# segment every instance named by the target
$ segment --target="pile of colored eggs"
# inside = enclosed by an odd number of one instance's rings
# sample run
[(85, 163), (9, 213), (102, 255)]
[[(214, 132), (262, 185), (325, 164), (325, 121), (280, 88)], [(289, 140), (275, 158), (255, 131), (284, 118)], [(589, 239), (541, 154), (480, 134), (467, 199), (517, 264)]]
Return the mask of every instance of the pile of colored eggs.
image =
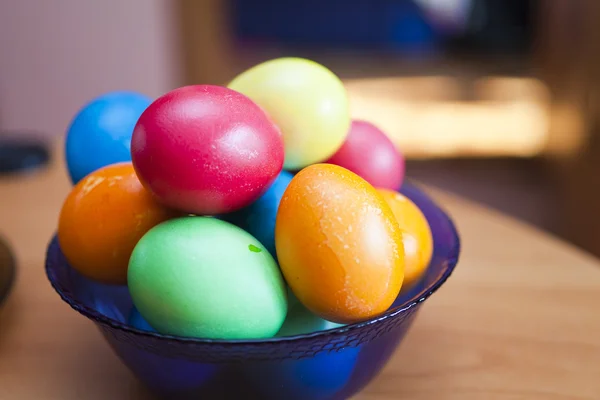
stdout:
[(401, 291), (412, 286), (421, 278), (432, 256), (433, 245), (429, 225), (416, 205), (397, 192), (404, 178), (404, 160), (388, 137), (371, 123), (351, 120), (348, 97), (340, 79), (324, 66), (305, 59), (285, 58), (264, 62), (240, 74), (227, 86), (195, 85), (178, 88), (154, 100), (129, 92), (110, 93), (94, 100), (79, 111), (68, 131), (66, 142), (67, 165), (74, 185), (61, 210), (57, 235), (62, 251), (72, 267), (86, 277), (104, 284), (127, 285), (134, 304), (130, 322), (136, 328), (189, 337), (224, 339), (255, 339), (306, 333), (366, 320), (387, 311)]

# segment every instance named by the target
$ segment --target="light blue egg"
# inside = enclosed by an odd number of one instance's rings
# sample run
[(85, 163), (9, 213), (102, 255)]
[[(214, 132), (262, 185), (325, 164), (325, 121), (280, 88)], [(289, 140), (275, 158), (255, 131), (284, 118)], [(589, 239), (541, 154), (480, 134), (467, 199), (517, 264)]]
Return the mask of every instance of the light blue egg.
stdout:
[(309, 333), (331, 329), (343, 326), (345, 325), (328, 321), (321, 318), (312, 313), (297, 301), (290, 305), (285, 321), (279, 331), (276, 335), (277, 337), (290, 336)]
[(260, 241), (276, 260), (275, 237), (275, 224), (278, 207), (282, 197), (286, 189), (293, 177), (293, 174), (283, 170), (267, 191), (259, 199), (249, 206), (245, 208), (229, 214), (220, 215), (220, 218), (230, 222), (247, 231)]
[(71, 180), (74, 184), (90, 173), (109, 164), (131, 160), (130, 145), (132, 134), (136, 123), (142, 113), (150, 104), (152, 100), (142, 94), (126, 91), (118, 91), (104, 94), (94, 99), (77, 112), (67, 131), (65, 149), (66, 163)]
[(153, 328), (150, 325), (139, 312), (137, 308), (133, 307), (130, 313), (128, 320), (128, 324), (133, 327), (137, 329), (156, 333), (157, 331)]

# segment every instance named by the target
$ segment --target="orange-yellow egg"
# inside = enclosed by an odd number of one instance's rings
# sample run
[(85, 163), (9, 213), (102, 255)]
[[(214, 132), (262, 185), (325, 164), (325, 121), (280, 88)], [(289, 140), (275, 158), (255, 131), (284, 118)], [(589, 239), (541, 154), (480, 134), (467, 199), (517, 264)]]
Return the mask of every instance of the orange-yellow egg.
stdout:
[(329, 321), (346, 324), (361, 321), (375, 316), (387, 310), (396, 298), (402, 285), (404, 274), (404, 259), (401, 232), (391, 209), (375, 188), (357, 175), (344, 168), (329, 164), (315, 164), (303, 169), (292, 179), (281, 200), (276, 219), (275, 240), (279, 263), (287, 282), (300, 302), (313, 313)]
[(156, 225), (180, 214), (164, 207), (155, 201), (151, 195), (140, 183), (130, 162), (124, 162), (110, 165), (93, 172), (78, 182), (66, 199), (61, 210), (58, 228), (58, 239), (63, 253), (72, 267), (88, 278), (108, 284), (125, 284), (127, 280), (127, 271), (129, 259), (136, 244), (145, 233)]
[(405, 279), (402, 290), (406, 290), (410, 288), (422, 278), (431, 260), (433, 251), (433, 241), (431, 229), (425, 217), (417, 205), (400, 193), (386, 189), (378, 189), (379, 192), (390, 206), (398, 222), (403, 234), (403, 238), (405, 257)]

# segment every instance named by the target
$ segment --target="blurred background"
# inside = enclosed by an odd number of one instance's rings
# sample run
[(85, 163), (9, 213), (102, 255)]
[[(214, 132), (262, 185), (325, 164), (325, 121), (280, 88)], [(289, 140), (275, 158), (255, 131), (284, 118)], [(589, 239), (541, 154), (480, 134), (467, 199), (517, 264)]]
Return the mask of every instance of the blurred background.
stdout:
[(411, 178), (476, 200), (550, 232), (600, 256), (600, 149), (598, 130), (598, 106), (600, 59), (600, 2), (581, 0), (327, 0), (129, 0), (77, 1), (20, 0), (0, 2), (0, 138), (35, 137), (49, 143), (62, 137), (71, 118), (84, 103), (105, 91), (130, 89), (156, 97), (176, 87), (194, 83), (223, 84), (250, 65), (278, 56), (305, 56), (328, 66), (345, 81), (351, 97), (353, 116), (374, 122), (387, 132), (407, 158), (407, 174)]

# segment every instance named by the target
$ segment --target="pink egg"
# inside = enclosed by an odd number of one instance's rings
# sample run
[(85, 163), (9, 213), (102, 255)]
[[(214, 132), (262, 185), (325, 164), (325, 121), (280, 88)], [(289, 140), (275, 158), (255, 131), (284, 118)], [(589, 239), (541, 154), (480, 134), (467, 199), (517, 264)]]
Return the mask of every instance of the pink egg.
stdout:
[(247, 97), (228, 88), (209, 85), (193, 85), (176, 89), (156, 99), (141, 115), (134, 130), (131, 145), (132, 162), (142, 184), (164, 204), (186, 212), (202, 215), (212, 215), (234, 211), (252, 203), (262, 195), (282, 170), (284, 155), (284, 146), (281, 132), (260, 107)]
[(359, 120), (353, 120), (347, 137), (342, 147), (326, 162), (341, 166), (357, 174), (375, 187), (397, 190), (401, 187), (404, 178), (405, 168), (405, 160), (388, 136), (377, 127), (371, 123)]

